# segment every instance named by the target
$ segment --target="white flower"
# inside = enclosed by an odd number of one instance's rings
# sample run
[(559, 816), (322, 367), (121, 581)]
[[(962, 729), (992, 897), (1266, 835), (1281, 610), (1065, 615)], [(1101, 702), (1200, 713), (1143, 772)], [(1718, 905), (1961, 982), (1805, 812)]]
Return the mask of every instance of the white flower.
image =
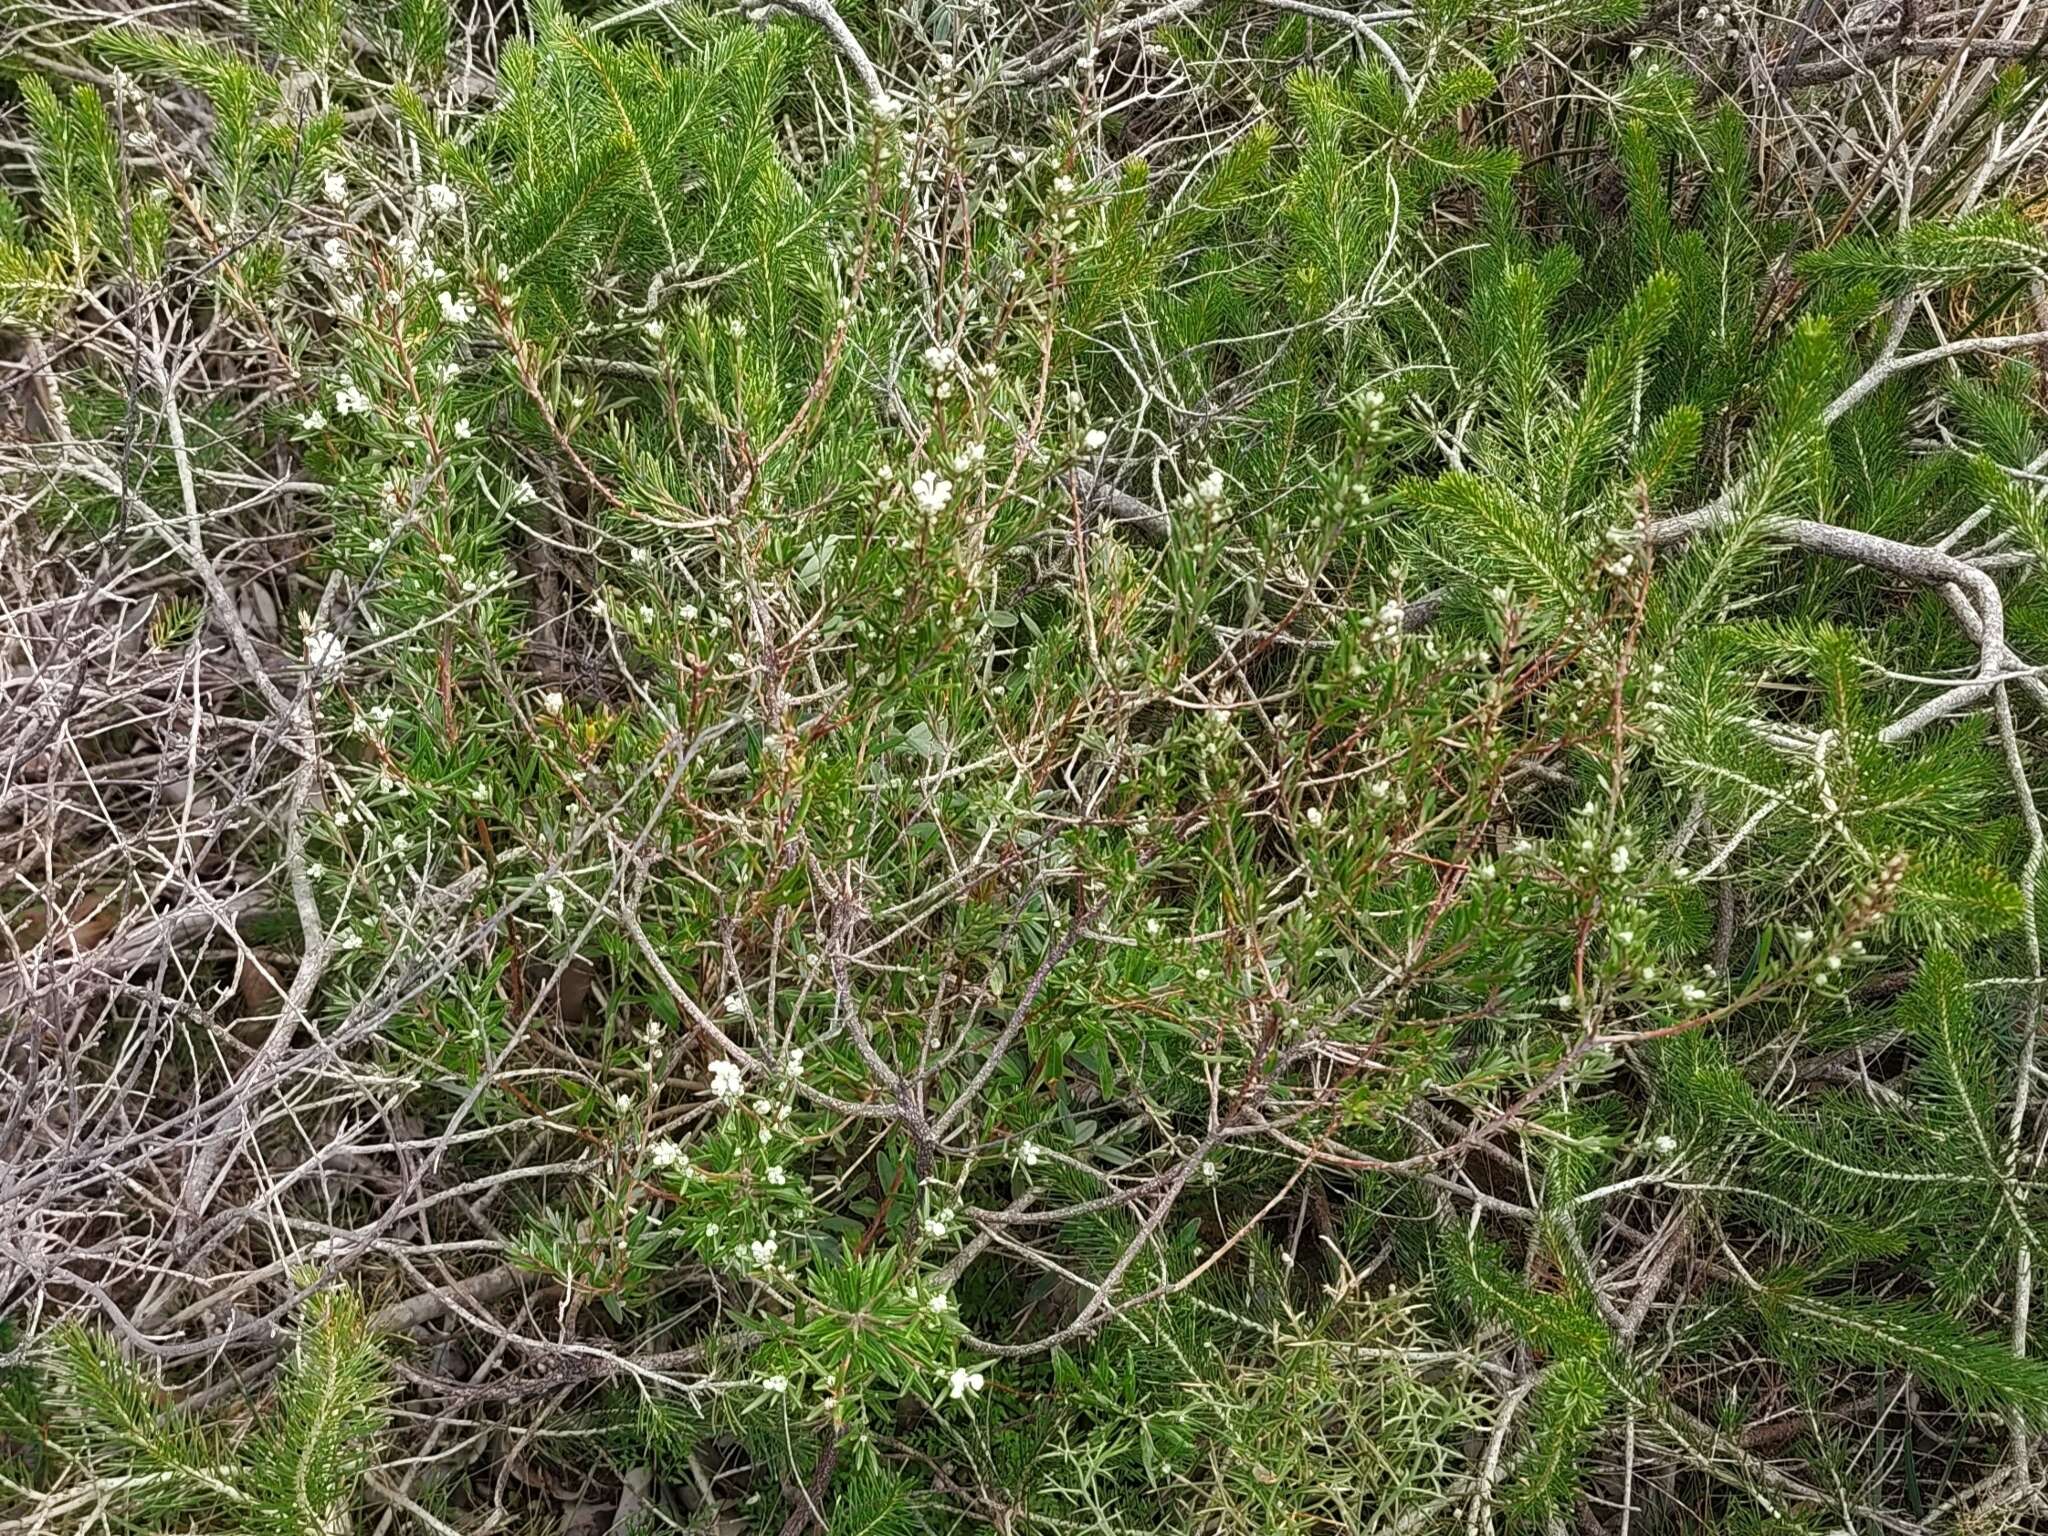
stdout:
[(622, 1112), (629, 1112), (634, 1106), (634, 1100), (631, 1094), (623, 1090), (615, 1094), (615, 1106)]
[(1207, 1182), (1214, 1182), (1219, 1176), (1220, 1171), (1217, 1162), (1212, 1158), (1205, 1158), (1200, 1165), (1200, 1172), (1203, 1179)]
[(936, 1292), (928, 1300), (926, 1304), (927, 1310), (936, 1315), (942, 1315), (947, 1312), (949, 1305), (949, 1299), (944, 1292)]
[(337, 416), (345, 417), (350, 415), (367, 413), (371, 407), (370, 398), (349, 379), (344, 378), (335, 390), (334, 403)]
[(1666, 1156), (1673, 1154), (1677, 1149), (1678, 1144), (1675, 1138), (1668, 1134), (1661, 1134), (1654, 1139), (1653, 1146), (1657, 1153)]
[(1083, 445), (1087, 451), (1092, 452), (1098, 451), (1107, 445), (1108, 439), (1107, 433), (1100, 428), (1091, 428), (1084, 434)]
[(1629, 867), (1631, 856), (1627, 845), (1619, 845), (1613, 851), (1610, 857), (1609, 866), (1612, 872), (1618, 875), (1624, 873)]
[(953, 491), (952, 481), (938, 477), (934, 472), (928, 470), (921, 473), (911, 487), (912, 497), (924, 511), (933, 514), (943, 509), (950, 501)]
[(560, 715), (565, 705), (564, 695), (558, 690), (549, 690), (542, 697), (542, 708), (544, 713), (551, 716)]
[(1325, 818), (1323, 810), (1319, 806), (1311, 805), (1304, 810), (1304, 819), (1310, 827), (1320, 827), (1323, 823)]
[(674, 1140), (662, 1139), (654, 1142), (649, 1148), (649, 1161), (655, 1169), (673, 1169), (687, 1166), (687, 1160), (680, 1146)]
[(1034, 1141), (1026, 1139), (1020, 1143), (1017, 1153), (1018, 1160), (1026, 1167), (1036, 1167), (1044, 1150)]
[(978, 1393), (985, 1385), (985, 1378), (983, 1374), (956, 1367), (949, 1376), (949, 1397), (954, 1400), (963, 1400), (971, 1393)]
[(776, 1243), (771, 1239), (752, 1240), (748, 1246), (749, 1256), (756, 1267), (765, 1268), (770, 1267), (775, 1261), (777, 1254)]
[(322, 254), (325, 261), (330, 267), (338, 271), (346, 266), (348, 258), (347, 246), (340, 237), (329, 237), (322, 241)]
[(305, 430), (317, 432), (325, 428), (328, 424), (326, 416), (319, 408), (315, 407), (300, 418), (301, 425)]
[(512, 488), (511, 499), (514, 505), (526, 505), (538, 502), (538, 494), (530, 479), (523, 478)]
[(784, 1061), (784, 1070), (786, 1075), (793, 1080), (801, 1077), (804, 1068), (805, 1052), (803, 1047), (793, 1047)]
[(1694, 1003), (1701, 1001), (1707, 996), (1705, 989), (1693, 984), (1688, 983), (1681, 988), (1681, 997), (1685, 1002)]
[(782, 1187), (787, 1185), (788, 1177), (784, 1168), (779, 1165), (773, 1165), (767, 1169), (765, 1177), (768, 1184), (775, 1187)]
[(1220, 470), (1212, 468), (1195, 487), (1195, 494), (1198, 500), (1206, 504), (1214, 505), (1223, 499), (1225, 488), (1224, 478)]
[(926, 366), (935, 372), (943, 372), (954, 367), (958, 360), (956, 352), (951, 346), (943, 344), (934, 344), (924, 349), (922, 356)]
[(322, 185), (324, 198), (329, 203), (337, 206), (347, 202), (348, 187), (345, 175), (338, 169), (330, 169), (324, 173)]
[(469, 440), (473, 435), (473, 429), (471, 421), (466, 417), (457, 419), (453, 426), (453, 433), (456, 439), (464, 441)]
[(566, 900), (564, 890), (560, 885), (551, 883), (547, 886), (545, 900), (551, 915), (558, 919), (563, 915)]
[(770, 1375), (762, 1379), (761, 1386), (765, 1391), (778, 1396), (786, 1394), (790, 1386), (790, 1382), (786, 1375), (778, 1373)]
[(936, 1240), (943, 1239), (949, 1235), (950, 1229), (949, 1213), (940, 1212), (926, 1216), (921, 1224), (925, 1237)]
[(444, 320), (451, 324), (465, 324), (474, 317), (475, 309), (473, 304), (452, 294), (444, 289), (437, 296), (438, 305)]
[(712, 1094), (720, 1100), (729, 1103), (738, 1099), (743, 1092), (744, 1082), (742, 1070), (738, 1064), (729, 1060), (721, 1060), (712, 1064), (710, 1071), (710, 1086)]
[(889, 124), (899, 119), (903, 112), (903, 104), (895, 97), (884, 94), (871, 101), (871, 110), (878, 121)]
[(737, 989), (727, 994), (723, 1001), (725, 1012), (736, 1015), (744, 1014), (746, 1010), (746, 999), (743, 992)]
[(1073, 178), (1069, 175), (1061, 174), (1054, 179), (1052, 186), (1055, 193), (1060, 196), (1068, 196), (1074, 192), (1076, 184)]
[(650, 340), (657, 341), (661, 340), (665, 333), (665, 324), (657, 315), (648, 319), (641, 328)]
[(339, 665), (345, 656), (345, 647), (339, 637), (328, 631), (320, 630), (308, 636), (306, 646), (309, 664), (318, 670)]
[(1815, 936), (1814, 931), (1809, 928), (1801, 928), (1794, 931), (1793, 936), (1795, 942), (1803, 946), (1812, 942)]
[(716, 1239), (720, 1234), (722, 1229), (720, 1224), (714, 1221), (707, 1224), (705, 1230), (707, 1238)]
[(429, 208), (436, 213), (448, 213), (454, 211), (460, 204), (459, 194), (450, 185), (438, 181), (427, 185), (422, 189), (425, 200)]

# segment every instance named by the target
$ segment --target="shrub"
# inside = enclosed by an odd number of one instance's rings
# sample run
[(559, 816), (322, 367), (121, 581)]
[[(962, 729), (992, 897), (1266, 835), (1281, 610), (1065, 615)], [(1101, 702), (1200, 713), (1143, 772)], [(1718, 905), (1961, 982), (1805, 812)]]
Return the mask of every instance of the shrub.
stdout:
[(214, 20), (44, 12), (13, 81), (23, 152), (0, 210), (0, 312), (15, 329), (6, 1006), (11, 1081), (9, 1492), (28, 1521), (79, 1509), (135, 1529), (563, 1528), (877, 1531), (1907, 1530), (2026, 1518), (2048, 1390), (2029, 1324), (2043, 1137), (2036, 1100), (2042, 826), (2030, 779), (2048, 619), (2040, 594), (2041, 117), (2030, 8), (1993, 43), (1851, 27), (1831, 55), (1768, 14), (1440, 4), (1371, 15), (1278, 0), (1107, 13), (770, 5), (743, 18), (684, 3), (510, 13), (321, 2)]

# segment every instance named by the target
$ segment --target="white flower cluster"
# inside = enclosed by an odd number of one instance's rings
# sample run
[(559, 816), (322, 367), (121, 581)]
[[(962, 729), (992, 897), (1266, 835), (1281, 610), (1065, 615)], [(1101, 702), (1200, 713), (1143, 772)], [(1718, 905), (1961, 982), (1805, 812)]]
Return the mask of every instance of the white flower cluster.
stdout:
[(1693, 20), (1708, 34), (1710, 40), (1725, 41), (1732, 37), (1736, 29), (1736, 20), (1725, 7), (1711, 7), (1703, 5), (1694, 10)]
[[(401, 269), (409, 275), (430, 282), (444, 281), (448, 274), (424, 243), (415, 235), (407, 234), (399, 237), (393, 244), (393, 252)], [(396, 303), (398, 295), (389, 296)]]
[(1362, 397), (1363, 407), (1360, 417), (1360, 430), (1367, 438), (1375, 438), (1381, 435), (1385, 429), (1388, 398), (1383, 390), (1375, 387), (1367, 390)]
[(738, 1100), (744, 1091), (744, 1076), (741, 1068), (735, 1061), (721, 1060), (712, 1064), (710, 1071), (710, 1090), (713, 1096), (723, 1103), (729, 1104)]
[(345, 375), (338, 381), (334, 395), (334, 407), (337, 416), (342, 417), (358, 414), (368, 414), (372, 404), (370, 397), (349, 377)]
[(1369, 633), (1370, 639), (1377, 644), (1387, 644), (1399, 638), (1404, 633), (1406, 606), (1399, 599), (1390, 597), (1376, 612), (1373, 625)]
[(955, 1367), (948, 1380), (948, 1395), (952, 1400), (959, 1401), (983, 1390), (986, 1380), (983, 1373)]
[(309, 665), (318, 670), (339, 666), (345, 657), (345, 647), (339, 637), (324, 629), (318, 629), (309, 633), (306, 640), (306, 648)]

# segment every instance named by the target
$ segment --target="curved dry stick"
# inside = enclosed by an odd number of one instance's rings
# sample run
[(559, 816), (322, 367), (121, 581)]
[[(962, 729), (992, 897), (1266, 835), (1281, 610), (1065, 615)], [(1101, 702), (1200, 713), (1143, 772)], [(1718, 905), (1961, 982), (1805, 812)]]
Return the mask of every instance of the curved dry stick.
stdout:
[(881, 118), (892, 119), (901, 111), (901, 105), (883, 84), (867, 51), (829, 0), (766, 0), (747, 10), (748, 18), (759, 21), (783, 13), (802, 18), (820, 26), (860, 80), (871, 107)]

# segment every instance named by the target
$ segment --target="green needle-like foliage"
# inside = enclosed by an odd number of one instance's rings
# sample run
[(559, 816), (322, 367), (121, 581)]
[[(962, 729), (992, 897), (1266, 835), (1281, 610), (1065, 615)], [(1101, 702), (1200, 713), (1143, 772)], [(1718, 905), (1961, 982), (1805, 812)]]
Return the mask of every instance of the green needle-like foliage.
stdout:
[(102, 18), (34, 0), (0, 181), (0, 319), (14, 334), (0, 677), (21, 718), (0, 776), (0, 1070), (23, 1104), (0, 1128), (0, 1525), (287, 1536), (406, 1530), (1237, 1533), (2031, 1529), (2048, 1429), (2036, 1292), (2044, 1174), (2039, 772), (2048, 634), (2041, 99), (2028, 0), (1993, 40), (1848, 19), (1826, 59), (1792, 17), (1609, 3), (1105, 7), (299, 4)]

